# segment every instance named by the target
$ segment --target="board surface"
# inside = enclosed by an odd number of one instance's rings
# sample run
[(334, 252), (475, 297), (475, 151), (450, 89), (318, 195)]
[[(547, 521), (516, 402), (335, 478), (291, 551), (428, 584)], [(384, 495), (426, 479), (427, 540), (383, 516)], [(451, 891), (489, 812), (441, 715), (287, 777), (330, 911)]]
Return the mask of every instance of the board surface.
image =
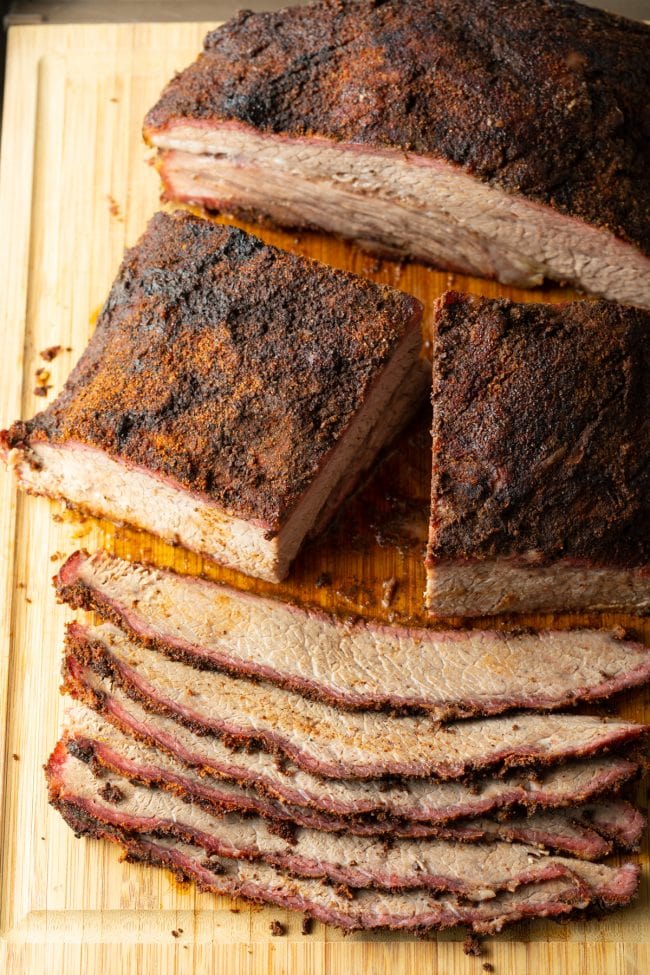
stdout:
[[(650, 972), (650, 941), (647, 837), (641, 857), (645, 872), (636, 906), (602, 921), (566, 925), (521, 925), (488, 942), (483, 958), (468, 958), (462, 951), (463, 933), (446, 933), (426, 943), (391, 934), (344, 936), (317, 923), (308, 937), (300, 935), (300, 916), (203, 894), (176, 882), (167, 872), (121, 863), (112, 845), (76, 839), (47, 803), (42, 767), (57, 738), (64, 703), (58, 691), (63, 628), (71, 612), (56, 604), (50, 580), (63, 558), (77, 547), (105, 546), (116, 553), (222, 579), (242, 587), (283, 594), (345, 613), (422, 622), (423, 552), (429, 492), (429, 416), (426, 409), (325, 538), (306, 547), (285, 584), (274, 587), (213, 566), (140, 533), (73, 516), (45, 500), (18, 495), (10, 478), (0, 470), (0, 579), (2, 654), (0, 658), (1, 776), (0, 971), (48, 975), (212, 972), (229, 975), (290, 971), (307, 975), (420, 975), (482, 973), (486, 960), (498, 975), (550, 973), (633, 975)], [(10, 30), (0, 186), (2, 233), (0, 237), (0, 427), (33, 414), (56, 395), (86, 343), (126, 246), (135, 242), (158, 205), (159, 183), (140, 135), (142, 118), (169, 77), (194, 59), (209, 24), (14, 27)], [(449, 286), (478, 293), (539, 300), (541, 292), (525, 292), (416, 266), (374, 261), (347, 244), (315, 235), (290, 235), (256, 230), (266, 240), (410, 291), (429, 306)], [(650, 720), (650, 695), (634, 694), (617, 703), (617, 711), (636, 720)], [(609, 615), (603, 618), (561, 617), (554, 623), (622, 623), (644, 633), (638, 620)], [(50, 371), (48, 400), (35, 396), (35, 371), (43, 366)], [(285, 937), (270, 937), (269, 924), (276, 917), (288, 927)], [(50, 364), (38, 352), (56, 344), (64, 349)], [(543, 295), (555, 301), (566, 294), (549, 288)], [(528, 618), (529, 622), (548, 625), (550, 617)]]

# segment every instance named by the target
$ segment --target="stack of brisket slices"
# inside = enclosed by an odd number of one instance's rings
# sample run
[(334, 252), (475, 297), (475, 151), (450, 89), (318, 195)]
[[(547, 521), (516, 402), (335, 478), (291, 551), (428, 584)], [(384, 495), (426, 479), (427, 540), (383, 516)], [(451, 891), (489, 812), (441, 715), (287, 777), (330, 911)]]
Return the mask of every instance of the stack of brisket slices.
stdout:
[(56, 578), (58, 597), (75, 607), (96, 611), (106, 622), (91, 626), (77, 621), (68, 627), (63, 683), (71, 698), (65, 730), (46, 767), (51, 801), (76, 833), (108, 839), (122, 847), (128, 858), (166, 866), (206, 890), (296, 910), (347, 930), (389, 928), (419, 933), (464, 924), (477, 933), (490, 933), (523, 918), (585, 916), (629, 903), (638, 888), (639, 868), (629, 861), (617, 866), (598, 862), (614, 851), (636, 849), (646, 818), (620, 794), (639, 775), (646, 726), (558, 709), (647, 683), (650, 676), (650, 649), (602, 631), (519, 633), (401, 629), (336, 619), (325, 614), (110, 556), (79, 552), (69, 558)]

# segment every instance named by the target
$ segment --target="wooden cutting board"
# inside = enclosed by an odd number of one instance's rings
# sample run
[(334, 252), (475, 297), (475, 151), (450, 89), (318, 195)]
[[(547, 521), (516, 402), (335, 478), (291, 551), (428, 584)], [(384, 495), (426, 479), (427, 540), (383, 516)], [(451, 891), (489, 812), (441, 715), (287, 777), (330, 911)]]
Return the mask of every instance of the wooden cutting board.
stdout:
[[(18, 973), (133, 975), (213, 971), (222, 974), (276, 972), (389, 975), (481, 973), (487, 960), (499, 975), (551, 973), (648, 973), (650, 968), (646, 839), (641, 897), (633, 908), (596, 923), (522, 925), (489, 942), (483, 959), (465, 957), (462, 933), (446, 933), (426, 944), (396, 935), (342, 935), (319, 924), (307, 938), (300, 933), (300, 916), (197, 893), (165, 872), (121, 863), (110, 845), (77, 840), (47, 804), (42, 766), (57, 738), (63, 703), (58, 691), (63, 626), (72, 614), (56, 604), (49, 580), (64, 556), (79, 546), (105, 546), (118, 553), (230, 581), (239, 586), (284, 594), (347, 613), (387, 619), (422, 619), (423, 551), (430, 470), (427, 410), (361, 494), (346, 508), (332, 532), (302, 553), (287, 584), (275, 588), (212, 566), (139, 533), (73, 517), (44, 500), (17, 495), (10, 477), (0, 472), (0, 593), (3, 600), (0, 699), (2, 723), (0, 930), (4, 971)], [(141, 120), (167, 79), (195, 57), (208, 24), (13, 27), (10, 31), (2, 149), (0, 263), (0, 425), (31, 415), (48, 401), (35, 395), (35, 369), (48, 368), (51, 400), (86, 344), (125, 247), (135, 242), (158, 205), (159, 184), (140, 136)], [(534, 299), (539, 295), (422, 268), (373, 261), (346, 244), (317, 236), (260, 232), (264, 239), (411, 291), (427, 304), (450, 285), (480, 293)], [(650, 698), (636, 693), (620, 704), (620, 712), (636, 720), (650, 719)], [(270, 937), (269, 923), (277, 917), (288, 927), (286, 937)], [(48, 365), (38, 351), (59, 344), (64, 350)], [(638, 621), (608, 615), (603, 622), (637, 625)], [(546, 292), (554, 300), (563, 294), (557, 289)]]

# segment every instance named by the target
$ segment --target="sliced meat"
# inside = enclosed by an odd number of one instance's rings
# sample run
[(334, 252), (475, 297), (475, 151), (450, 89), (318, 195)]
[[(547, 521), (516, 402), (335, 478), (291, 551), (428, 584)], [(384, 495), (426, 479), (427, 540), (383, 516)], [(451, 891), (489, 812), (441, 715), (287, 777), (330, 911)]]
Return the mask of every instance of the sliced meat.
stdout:
[(650, 404), (649, 313), (597, 301), (549, 305), (480, 298), (449, 292), (436, 302), (433, 356), (433, 461), (431, 521), (427, 560), (426, 606), (437, 616), (473, 616), (510, 612), (623, 609), (642, 614), (650, 609)]
[(241, 786), (223, 782), (186, 766), (162, 752), (120, 733), (99, 714), (77, 706), (68, 711), (64, 740), (69, 752), (91, 765), (94, 771), (104, 770), (138, 783), (164, 789), (221, 816), (224, 812), (253, 813), (273, 822), (287, 823), (331, 833), (344, 832), (354, 836), (382, 836), (390, 842), (399, 837), (429, 837), (467, 842), (490, 840), (516, 841), (593, 860), (601, 858), (611, 852), (614, 843), (607, 837), (621, 838), (627, 848), (636, 845), (646, 824), (645, 817), (626, 802), (613, 800), (581, 808), (536, 813), (507, 821), (493, 820), (482, 817), (440, 825), (396, 820), (389, 817), (375, 820), (343, 817), (281, 803)]
[[(105, 721), (128, 737), (149, 745), (158, 760), (158, 770), (150, 769), (148, 781), (157, 781), (163, 754), (187, 769), (196, 769), (204, 786), (201, 796), (207, 796), (209, 775), (212, 803), (222, 808), (232, 808), (233, 792), (225, 783), (235, 783), (234, 795), (241, 803), (244, 787), (254, 810), (261, 815), (278, 815), (289, 807), (296, 820), (299, 808), (316, 812), (318, 823), (339, 821), (355, 831), (414, 833), (417, 826), (425, 832), (465, 817), (476, 817), (522, 809), (532, 812), (583, 803), (614, 792), (638, 773), (639, 765), (615, 755), (568, 762), (559, 767), (533, 773), (515, 769), (502, 776), (470, 782), (416, 780), (375, 782), (323, 780), (287, 762), (279, 763), (265, 751), (232, 751), (217, 737), (200, 735), (168, 717), (147, 710), (137, 701), (70, 655), (64, 661), (64, 688), (78, 700), (99, 711)], [(80, 719), (77, 714), (74, 725), (84, 742), (95, 739), (92, 751), (100, 762), (111, 766), (104, 747), (113, 741), (111, 733), (98, 743), (95, 719)], [(634, 847), (644, 823), (626, 830), (627, 842)], [(124, 763), (118, 769), (126, 773)]]
[(371, 840), (296, 827), (286, 836), (258, 817), (243, 817), (236, 813), (215, 816), (197, 805), (185, 803), (181, 797), (134, 783), (113, 773), (109, 780), (96, 777), (88, 765), (72, 757), (61, 741), (50, 760), (48, 773), (56, 802), (71, 803), (94, 819), (136, 832), (157, 833), (200, 846), (210, 855), (236, 859), (261, 860), (293, 876), (322, 878), (357, 889), (368, 887), (390, 890), (425, 888), (452, 891), (477, 901), (490, 899), (500, 890), (514, 890), (525, 884), (574, 876), (575, 860), (541, 855), (535, 847), (514, 843), (465, 844), (440, 840)]
[(159, 150), (158, 162), (166, 197), (283, 225), (319, 228), (357, 240), (363, 246), (402, 258), (406, 256), (522, 286), (539, 285), (545, 276), (624, 302), (650, 307), (650, 207), (647, 91), (650, 85), (650, 28), (565, 0), (473, 0), (471, 5), (454, 0), (344, 0), (339, 4), (325, 1), (278, 12), (240, 15), (206, 36), (200, 58), (170, 82), (143, 124), (145, 139)]
[(623, 803), (626, 809), (621, 809), (613, 815), (615, 803), (595, 803), (585, 807), (585, 817), (581, 820), (585, 825), (590, 824), (600, 835), (610, 838), (619, 846), (633, 850), (638, 848), (642, 834), (647, 827), (647, 815), (639, 810), (634, 808), (628, 803)]
[(91, 629), (78, 623), (69, 625), (67, 643), (70, 653), (123, 688), (152, 711), (168, 716), (197, 731), (223, 738), (229, 745), (255, 746), (287, 757), (302, 769), (325, 777), (368, 779), (391, 775), (460, 779), (470, 771), (532, 764), (540, 766), (595, 754), (641, 740), (649, 729), (644, 725), (580, 715), (518, 715), (516, 720), (501, 718), (466, 721), (443, 726), (425, 716), (394, 717), (375, 713), (346, 713), (274, 686), (192, 668), (132, 641), (110, 624)]
[(127, 252), (91, 341), (59, 397), (43, 413), (0, 434), (0, 447), (25, 490), (61, 499), (88, 512), (144, 529), (253, 576), (279, 582), (306, 536), (322, 528), (374, 459), (421, 402), (427, 380), (421, 362), (421, 305), (411, 296), (268, 246), (243, 232), (182, 213), (155, 215), (138, 244)]
[(167, 867), (180, 877), (194, 881), (201, 890), (296, 910), (329, 924), (348, 930), (387, 928), (417, 932), (466, 925), (477, 933), (493, 934), (514, 921), (544, 917), (560, 919), (613, 909), (630, 904), (638, 889), (640, 868), (630, 862), (616, 868), (575, 861), (574, 876), (530, 885), (513, 892), (504, 892), (487, 901), (476, 903), (454, 894), (425, 891), (382, 892), (371, 889), (357, 891), (350, 899), (348, 890), (312, 879), (289, 878), (265, 863), (207, 857), (204, 849), (177, 840), (124, 830), (117, 825), (108, 825), (90, 816), (73, 802), (59, 799), (51, 776), (51, 801), (77, 835), (108, 839), (118, 844), (129, 860)]
[(650, 680), (650, 649), (603, 632), (591, 630), (513, 634), (491, 631), (442, 632), (420, 628), (402, 628), (367, 622), (345, 622), (324, 613), (168, 571), (122, 560), (101, 551), (89, 555), (77, 551), (62, 567), (57, 578), (58, 597), (76, 607), (95, 610), (139, 640), (178, 660), (257, 677), (340, 707), (361, 708), (421, 709), (442, 720), (481, 714), (495, 714), (512, 708), (557, 709), (577, 701), (597, 699)]

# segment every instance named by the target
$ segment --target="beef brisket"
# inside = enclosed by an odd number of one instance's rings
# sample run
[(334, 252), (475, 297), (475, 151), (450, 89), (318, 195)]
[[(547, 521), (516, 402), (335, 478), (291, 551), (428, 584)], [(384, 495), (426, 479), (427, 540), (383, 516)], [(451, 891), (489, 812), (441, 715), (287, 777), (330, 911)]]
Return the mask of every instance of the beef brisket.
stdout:
[(180, 878), (194, 881), (201, 890), (300, 911), (323, 922), (348, 930), (388, 928), (419, 933), (464, 925), (481, 934), (495, 934), (507, 924), (526, 919), (583, 917), (624, 906), (632, 901), (638, 889), (640, 869), (630, 862), (616, 868), (574, 861), (573, 877), (538, 882), (478, 903), (448, 892), (415, 891), (387, 892), (370, 889), (356, 891), (351, 899), (348, 888), (323, 883), (319, 880), (288, 877), (267, 864), (207, 856), (202, 848), (174, 839), (139, 833), (103, 823), (73, 803), (57, 797), (57, 785), (53, 783), (50, 800), (77, 835), (108, 839), (118, 844), (130, 860), (167, 867)]
[[(125, 734), (125, 740), (144, 743), (157, 758), (155, 774), (153, 762), (149, 762), (152, 783), (174, 785), (174, 766), (196, 770), (203, 784), (199, 798), (209, 798), (213, 805), (233, 809), (232, 802), (248, 800), (250, 811), (282, 819), (283, 811), (292, 810), (291, 818), (298, 820), (299, 810), (314, 811), (320, 823), (344, 823), (351, 831), (368, 834), (395, 831), (414, 836), (417, 827), (425, 833), (465, 817), (511, 814), (513, 810), (526, 810), (530, 819), (535, 812), (585, 803), (616, 791), (638, 773), (638, 764), (616, 755), (566, 762), (562, 766), (532, 773), (515, 769), (504, 775), (467, 782), (435, 782), (424, 779), (383, 781), (378, 789), (377, 782), (322, 780), (288, 762), (279, 763), (264, 751), (232, 751), (223, 741), (213, 736), (200, 735), (168, 717), (150, 711), (70, 654), (64, 662), (64, 690), (100, 713), (104, 721)], [(89, 755), (111, 768), (112, 735), (98, 738), (96, 714), (90, 724), (77, 716), (74, 722), (75, 734), (86, 742), (95, 738)], [(635, 846), (643, 823), (618, 820), (622, 828), (613, 838), (624, 845)], [(164, 770), (165, 757), (172, 759), (171, 769)], [(118, 769), (126, 774), (127, 766), (123, 760)], [(600, 823), (599, 830), (610, 836)]]
[(557, 709), (578, 701), (604, 698), (621, 689), (645, 683), (650, 679), (650, 650), (597, 631), (522, 633), (479, 631), (449, 632), (386, 626), (370, 622), (345, 622), (319, 611), (302, 609), (292, 604), (116, 558), (100, 551), (91, 556), (77, 552), (60, 569), (57, 581), (58, 597), (74, 606), (98, 611), (137, 639), (176, 659), (238, 674), (256, 676), (342, 708), (418, 708), (441, 720), (481, 714), (495, 714), (512, 708)]
[[(112, 773), (136, 783), (164, 790), (219, 815), (226, 813), (253, 814), (273, 824), (289, 824), (292, 843), (298, 834), (291, 832), (291, 826), (305, 827), (308, 832), (346, 833), (348, 837), (377, 836), (390, 839), (433, 837), (464, 842), (495, 840), (525, 843), (591, 860), (599, 859), (611, 852), (614, 845), (635, 849), (646, 824), (645, 816), (623, 800), (605, 800), (588, 806), (532, 814), (507, 820), (479, 817), (438, 825), (400, 820), (388, 816), (378, 819), (345, 817), (285, 804), (238, 785), (233, 785), (188, 767), (157, 749), (126, 736), (115, 728), (99, 714), (77, 706), (68, 711), (64, 741), (71, 753), (90, 764), (95, 772)], [(337, 848), (334, 837), (328, 849)], [(435, 792), (436, 783), (429, 787)]]
[(19, 422), (0, 435), (0, 446), (23, 487), (110, 519), (139, 527), (252, 575), (274, 581), (282, 579), (306, 534), (321, 529), (385, 444), (413, 412), (427, 382), (419, 362), (421, 305), (408, 295), (267, 246), (243, 232), (183, 214), (156, 214), (138, 244), (127, 252), (89, 345), (58, 398), (29, 422)]
[(444, 616), (472, 616), (506, 612), (621, 609), (642, 613), (650, 609), (650, 400), (648, 336), (650, 313), (602, 302), (555, 305), (518, 304), (507, 300), (476, 298), (449, 292), (437, 302), (433, 351), (433, 462), (431, 527), (427, 558), (427, 604), (432, 613)]
[(522, 286), (538, 285), (547, 276), (623, 302), (650, 307), (650, 235), (649, 142), (650, 28), (565, 0), (434, 0), (327, 0), (274, 13), (244, 13), (207, 35), (200, 58), (170, 82), (143, 124), (145, 139), (159, 150), (159, 167), (167, 197), (291, 226), (315, 227), (356, 239), (363, 245), (401, 257), (408, 256)]
[(607, 721), (595, 716), (522, 714), (512, 718), (471, 720), (442, 725), (427, 716), (395, 716), (373, 713), (343, 712), (275, 686), (193, 668), (132, 641), (110, 624), (91, 629), (76, 622), (68, 627), (67, 648), (78, 660), (110, 678), (152, 711), (168, 716), (194, 730), (219, 737), (233, 745), (255, 747), (290, 758), (299, 768), (324, 777), (368, 779), (391, 775), (414, 777), (434, 776), (442, 780), (463, 778), (469, 771), (527, 765), (551, 765), (570, 758), (583, 758), (642, 740), (649, 730), (646, 726), (624, 721)]
[(574, 859), (539, 855), (537, 848), (519, 843), (487, 843), (465, 844), (436, 839), (396, 840), (388, 845), (381, 838), (375, 841), (303, 828), (294, 829), (287, 837), (258, 817), (228, 813), (217, 816), (168, 792), (155, 791), (112, 773), (109, 781), (104, 777), (97, 778), (90, 766), (73, 758), (61, 741), (48, 763), (48, 777), (56, 802), (71, 803), (93, 818), (132, 831), (168, 836), (203, 847), (208, 855), (253, 861), (261, 860), (293, 876), (321, 878), (357, 889), (369, 887), (388, 890), (423, 888), (456, 892), (478, 902), (495, 896), (497, 892), (536, 882), (574, 876)]

